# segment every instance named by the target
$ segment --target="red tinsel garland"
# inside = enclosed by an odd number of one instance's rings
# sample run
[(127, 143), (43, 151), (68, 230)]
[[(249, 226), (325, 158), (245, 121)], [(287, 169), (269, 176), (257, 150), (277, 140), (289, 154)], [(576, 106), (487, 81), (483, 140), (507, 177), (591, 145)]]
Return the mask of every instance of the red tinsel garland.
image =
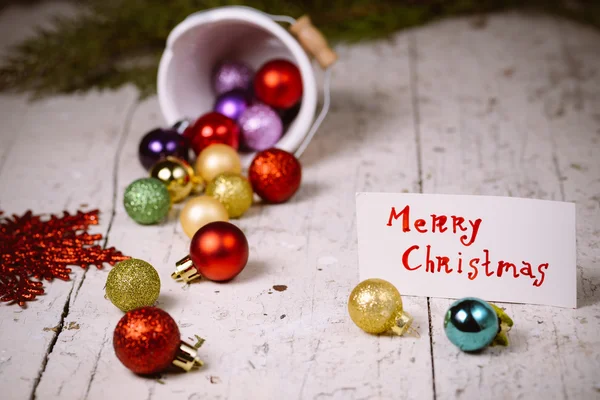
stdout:
[(52, 281), (55, 277), (66, 281), (70, 280), (71, 265), (77, 265), (83, 268), (93, 264), (99, 269), (106, 263), (113, 265), (117, 262), (129, 258), (113, 247), (104, 249), (97, 243), (104, 237), (100, 234), (91, 234), (87, 232), (89, 226), (98, 224), (99, 209), (87, 212), (78, 211), (74, 216), (65, 211), (62, 216), (52, 215), (46, 220), (28, 210), (23, 216), (0, 217), (0, 301), (14, 303), (24, 306), (26, 301), (30, 301), (44, 293), (42, 280)]

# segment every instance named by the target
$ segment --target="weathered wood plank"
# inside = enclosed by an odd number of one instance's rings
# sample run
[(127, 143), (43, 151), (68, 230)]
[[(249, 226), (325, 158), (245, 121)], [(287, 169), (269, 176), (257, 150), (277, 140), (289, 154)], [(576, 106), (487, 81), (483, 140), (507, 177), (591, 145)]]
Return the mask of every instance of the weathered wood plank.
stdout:
[[(569, 183), (573, 176), (582, 173), (568, 165), (578, 162), (591, 170), (600, 171), (600, 165), (596, 156), (599, 124), (593, 113), (598, 111), (598, 88), (592, 82), (568, 73), (573, 67), (567, 56), (574, 57), (589, 75), (598, 68), (598, 50), (592, 50), (592, 43), (600, 40), (598, 33), (587, 32), (585, 44), (573, 49), (582, 38), (581, 29), (569, 23), (569, 37), (560, 29), (556, 20), (546, 17), (505, 14), (488, 18), (483, 28), (475, 26), (467, 19), (439, 23), (416, 32), (420, 124), (424, 181), (423, 192), (499, 195), (573, 201), (578, 202), (578, 224), (579, 270), (586, 288), (580, 295), (580, 310), (514, 304), (504, 306), (517, 323), (510, 335), (513, 344), (508, 348), (490, 348), (477, 355), (463, 354), (447, 340), (443, 331), (443, 316), (451, 300), (431, 299), (436, 390), (437, 398), (591, 398), (597, 395), (599, 352), (598, 339), (593, 333), (600, 327), (598, 297), (591, 294), (598, 283), (597, 266), (597, 215), (598, 173), (584, 175), (585, 182)], [(563, 37), (571, 39), (570, 47), (563, 44)], [(576, 106), (585, 99), (586, 108)]]

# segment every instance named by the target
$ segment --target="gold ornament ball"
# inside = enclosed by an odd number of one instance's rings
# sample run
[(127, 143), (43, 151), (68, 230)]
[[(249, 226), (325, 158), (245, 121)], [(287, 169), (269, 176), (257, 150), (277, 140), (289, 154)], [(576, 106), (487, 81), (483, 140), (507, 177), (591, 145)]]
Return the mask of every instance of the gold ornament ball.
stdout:
[(182, 201), (191, 193), (195, 186), (201, 186), (201, 179), (195, 176), (193, 168), (185, 161), (175, 157), (169, 156), (157, 162), (150, 170), (150, 176), (159, 180), (165, 184), (172, 200), (175, 203)]
[(180, 222), (184, 231), (189, 238), (192, 238), (198, 229), (211, 222), (220, 221), (228, 221), (229, 219), (227, 211), (222, 203), (214, 197), (205, 195), (201, 196), (195, 197), (187, 201), (180, 214)]
[(125, 312), (144, 306), (152, 306), (158, 298), (161, 285), (159, 275), (152, 265), (140, 259), (127, 259), (116, 264), (108, 275), (106, 283), (106, 294), (109, 300), (117, 307)]
[(218, 175), (225, 172), (240, 174), (242, 170), (240, 157), (236, 150), (232, 147), (224, 144), (216, 143), (209, 146), (202, 150), (197, 159), (195, 165), (195, 171), (197, 175), (202, 177), (205, 181), (209, 182), (215, 178)]
[(402, 318), (403, 314), (403, 309), (401, 295), (394, 285), (382, 279), (367, 279), (356, 286), (351, 293), (348, 302), (348, 311), (353, 322), (360, 328), (368, 333), (377, 334), (383, 333), (391, 330), (397, 325), (397, 320)]
[(206, 186), (206, 194), (219, 200), (225, 207), (230, 218), (237, 218), (244, 214), (249, 209), (252, 204), (253, 198), (253, 191), (250, 182), (244, 177), (235, 173), (221, 173)]

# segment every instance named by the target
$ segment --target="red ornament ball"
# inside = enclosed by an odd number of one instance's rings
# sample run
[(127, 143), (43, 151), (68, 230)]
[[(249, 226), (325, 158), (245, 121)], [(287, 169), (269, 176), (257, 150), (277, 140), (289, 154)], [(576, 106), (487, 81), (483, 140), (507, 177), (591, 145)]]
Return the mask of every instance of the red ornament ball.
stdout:
[(189, 140), (192, 148), (197, 155), (205, 148), (212, 144), (216, 143), (225, 144), (230, 146), (237, 150), (239, 146), (239, 139), (240, 131), (239, 127), (235, 121), (217, 112), (209, 112), (199, 118), (189, 127), (185, 131), (183, 135)]
[(227, 281), (232, 279), (236, 276), (243, 270), (247, 263), (249, 255), (249, 248), (247, 240), (243, 232), (235, 225), (231, 223), (222, 221), (216, 221), (205, 225), (196, 232), (193, 237), (190, 246), (190, 257), (194, 265), (200, 274), (205, 278), (214, 281)]
[(255, 192), (264, 200), (271, 203), (281, 203), (286, 201), (293, 196), (300, 186), (301, 180), (301, 165), (294, 155), (283, 150), (275, 148), (271, 148), (257, 153), (250, 166), (248, 174), (250, 181)]
[(277, 59), (268, 62), (262, 66), (255, 76), (254, 81), (254, 92), (257, 98), (262, 102), (272, 107), (282, 109), (290, 108), (297, 104), (301, 97), (303, 92), (302, 78), (299, 70), (297, 66), (287, 60)]
[(171, 316), (161, 309), (154, 307), (143, 307), (128, 312), (123, 316), (116, 326), (113, 337), (113, 344), (117, 357), (127, 368), (136, 373), (145, 375), (157, 373), (169, 367), (175, 358), (181, 342), (179, 329)]

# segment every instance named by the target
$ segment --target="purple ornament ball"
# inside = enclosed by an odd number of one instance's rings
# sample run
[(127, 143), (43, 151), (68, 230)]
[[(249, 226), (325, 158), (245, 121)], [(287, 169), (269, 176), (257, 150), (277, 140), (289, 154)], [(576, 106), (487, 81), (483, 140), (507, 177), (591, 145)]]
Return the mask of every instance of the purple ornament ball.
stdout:
[(189, 148), (186, 139), (176, 131), (172, 129), (163, 129), (159, 128), (148, 132), (141, 140), (138, 151), (138, 156), (142, 165), (148, 170), (159, 160), (168, 156), (173, 156), (189, 161)]
[(234, 120), (238, 120), (239, 118), (249, 105), (249, 99), (246, 93), (242, 90), (235, 90), (219, 95), (214, 106), (214, 111), (218, 112)]
[(252, 83), (253, 73), (252, 69), (244, 63), (232, 61), (227, 61), (218, 65), (213, 74), (213, 88), (216, 94), (219, 95), (229, 92), (236, 89), (248, 90)]
[(275, 145), (282, 135), (283, 131), (283, 125), (280, 117), (273, 109), (266, 105), (261, 103), (249, 106), (241, 116), (238, 122), (241, 129), (242, 136), (242, 140), (246, 147), (252, 150), (257, 151), (265, 150)]

